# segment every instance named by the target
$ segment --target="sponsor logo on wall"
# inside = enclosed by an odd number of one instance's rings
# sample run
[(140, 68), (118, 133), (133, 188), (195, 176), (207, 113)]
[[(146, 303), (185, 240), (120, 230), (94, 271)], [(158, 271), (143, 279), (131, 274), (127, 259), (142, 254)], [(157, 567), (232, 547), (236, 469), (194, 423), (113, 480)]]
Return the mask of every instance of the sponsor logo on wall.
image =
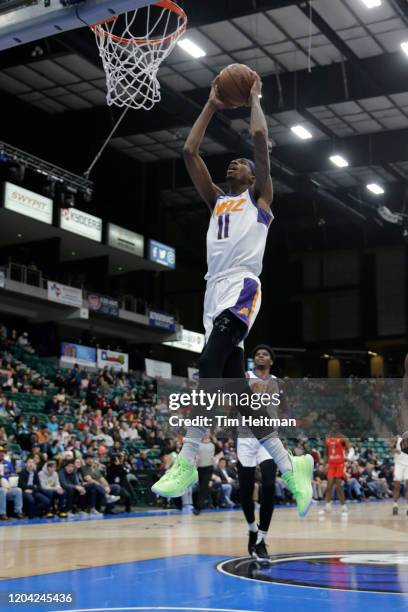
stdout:
[(53, 200), (19, 186), (6, 182), (4, 190), (4, 207), (15, 212), (47, 224), (52, 224), (53, 210)]
[(126, 252), (140, 257), (144, 257), (144, 236), (113, 224), (109, 222), (108, 229), (108, 245)]
[(82, 290), (74, 287), (62, 285), (62, 284), (51, 281), (47, 281), (48, 298), (49, 300), (63, 304), (79, 308), (83, 307), (82, 306)]
[(149, 325), (153, 327), (159, 328), (163, 330), (168, 331), (175, 332), (176, 324), (174, 316), (168, 314), (163, 312), (154, 310), (149, 310)]
[(60, 210), (60, 228), (101, 243), (102, 237), (102, 219), (89, 214), (74, 208), (65, 208)]

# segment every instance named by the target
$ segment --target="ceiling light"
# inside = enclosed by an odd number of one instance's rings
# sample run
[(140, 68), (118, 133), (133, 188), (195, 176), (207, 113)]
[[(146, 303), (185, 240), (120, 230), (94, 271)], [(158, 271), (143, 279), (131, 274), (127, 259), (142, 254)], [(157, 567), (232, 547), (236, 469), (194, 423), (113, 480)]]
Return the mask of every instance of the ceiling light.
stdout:
[(369, 9), (378, 7), (382, 5), (382, 0), (362, 0), (368, 9), (369, 7)]
[(380, 195), (385, 193), (384, 189), (379, 185), (375, 183), (370, 183), (372, 184), (367, 184), (366, 188), (371, 192), (376, 195)]
[(312, 135), (307, 129), (300, 125), (296, 125), (291, 127), (291, 131), (297, 136), (301, 139), (304, 140), (310, 139), (313, 137)]
[(340, 155), (334, 155), (330, 157), (330, 161), (335, 165), (340, 168), (346, 167), (350, 165), (349, 164), (347, 160), (343, 157)]
[(18, 238), (22, 238), (22, 234), (20, 233), (18, 233), (17, 236)]
[(76, 252), (74, 251), (72, 251), (71, 254), (72, 256), (76, 256)]
[(183, 39), (177, 42), (178, 46), (179, 46), (185, 51), (193, 57), (196, 58), (200, 58), (205, 56), (206, 52), (197, 45), (194, 42), (187, 38), (183, 38)]
[(408, 55), (408, 41), (405, 41), (401, 43), (401, 48), (403, 52), (407, 55)]

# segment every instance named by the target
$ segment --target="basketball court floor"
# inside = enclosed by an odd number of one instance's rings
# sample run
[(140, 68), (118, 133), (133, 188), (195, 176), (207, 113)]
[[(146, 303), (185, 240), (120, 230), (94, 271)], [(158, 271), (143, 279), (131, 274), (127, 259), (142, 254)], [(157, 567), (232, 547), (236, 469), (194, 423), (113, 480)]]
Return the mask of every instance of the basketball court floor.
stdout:
[[(88, 520), (20, 522), (0, 528), (1, 572), (1, 609), (117, 611), (131, 610), (256, 612), (302, 610), (360, 611), (364, 609), (401, 611), (408, 609), (408, 517), (400, 509), (400, 517), (391, 516), (391, 503), (351, 504), (349, 518), (342, 519), (336, 507), (329, 516), (320, 517), (315, 506), (307, 519), (301, 521), (293, 508), (276, 508), (269, 538), (271, 564), (261, 564), (246, 557), (246, 531), (241, 512), (235, 510), (204, 512), (198, 517), (176, 511), (137, 512), (132, 517)], [(69, 603), (10, 603), (7, 593), (71, 593), (74, 599)]]

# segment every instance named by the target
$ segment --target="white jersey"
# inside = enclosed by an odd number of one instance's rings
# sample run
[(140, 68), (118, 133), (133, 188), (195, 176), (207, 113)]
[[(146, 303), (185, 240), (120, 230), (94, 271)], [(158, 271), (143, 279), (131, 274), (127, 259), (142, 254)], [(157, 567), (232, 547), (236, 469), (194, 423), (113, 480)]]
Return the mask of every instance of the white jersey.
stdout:
[[(249, 385), (252, 390), (255, 383), (264, 383), (261, 388), (256, 390), (257, 393), (279, 393), (279, 386), (277, 377), (271, 374), (264, 378), (257, 376), (254, 371), (246, 371), (246, 376)], [(249, 427), (240, 426), (238, 432), (238, 438), (245, 437), (253, 438), (255, 439), (251, 430)], [(275, 417), (277, 415), (273, 414), (276, 410), (273, 406), (269, 406), (267, 410), (271, 417)], [(271, 381), (276, 381), (272, 389)]]
[(249, 189), (239, 195), (227, 194), (218, 197), (212, 213), (207, 234), (207, 260), (208, 270), (206, 280), (228, 273), (241, 270), (249, 272), (258, 277), (262, 270), (262, 264), (268, 230), (274, 216), (258, 206)]
[[(255, 467), (264, 461), (272, 459), (269, 453), (255, 437), (249, 428), (240, 426), (238, 429), (237, 450), (237, 456), (240, 463), (245, 467)], [(265, 390), (269, 386), (271, 380), (276, 380), (277, 385), (277, 379), (274, 375), (270, 375), (265, 378), (260, 378), (252, 371), (246, 372), (246, 377), (250, 386), (257, 382), (265, 383)], [(262, 390), (259, 392), (267, 392)]]
[(401, 451), (401, 445), (402, 437), (398, 436), (397, 439), (396, 448), (398, 452), (396, 453), (394, 457), (394, 461), (395, 465), (400, 465), (408, 467), (408, 454), (405, 453)]

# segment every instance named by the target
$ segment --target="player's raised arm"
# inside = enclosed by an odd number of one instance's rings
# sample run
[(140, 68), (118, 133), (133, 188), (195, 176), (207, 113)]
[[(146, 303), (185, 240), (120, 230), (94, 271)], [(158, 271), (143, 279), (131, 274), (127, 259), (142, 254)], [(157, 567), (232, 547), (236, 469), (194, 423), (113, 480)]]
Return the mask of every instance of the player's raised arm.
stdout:
[(268, 146), (268, 132), (266, 120), (260, 102), (260, 97), (262, 89), (262, 82), (259, 76), (255, 73), (255, 81), (250, 93), (251, 118), (250, 127), (254, 148), (254, 157), (256, 173), (255, 188), (255, 196), (258, 202), (259, 206), (269, 211), (273, 198), (273, 189), (270, 171), (270, 162)]
[(218, 186), (213, 183), (211, 176), (205, 163), (200, 154), (200, 147), (209, 123), (212, 118), (215, 111), (224, 107), (223, 103), (219, 99), (216, 94), (216, 79), (212, 85), (209, 99), (193, 126), (184, 146), (183, 153), (186, 166), (191, 179), (195, 187), (212, 212), (216, 200), (218, 196), (224, 193)]

